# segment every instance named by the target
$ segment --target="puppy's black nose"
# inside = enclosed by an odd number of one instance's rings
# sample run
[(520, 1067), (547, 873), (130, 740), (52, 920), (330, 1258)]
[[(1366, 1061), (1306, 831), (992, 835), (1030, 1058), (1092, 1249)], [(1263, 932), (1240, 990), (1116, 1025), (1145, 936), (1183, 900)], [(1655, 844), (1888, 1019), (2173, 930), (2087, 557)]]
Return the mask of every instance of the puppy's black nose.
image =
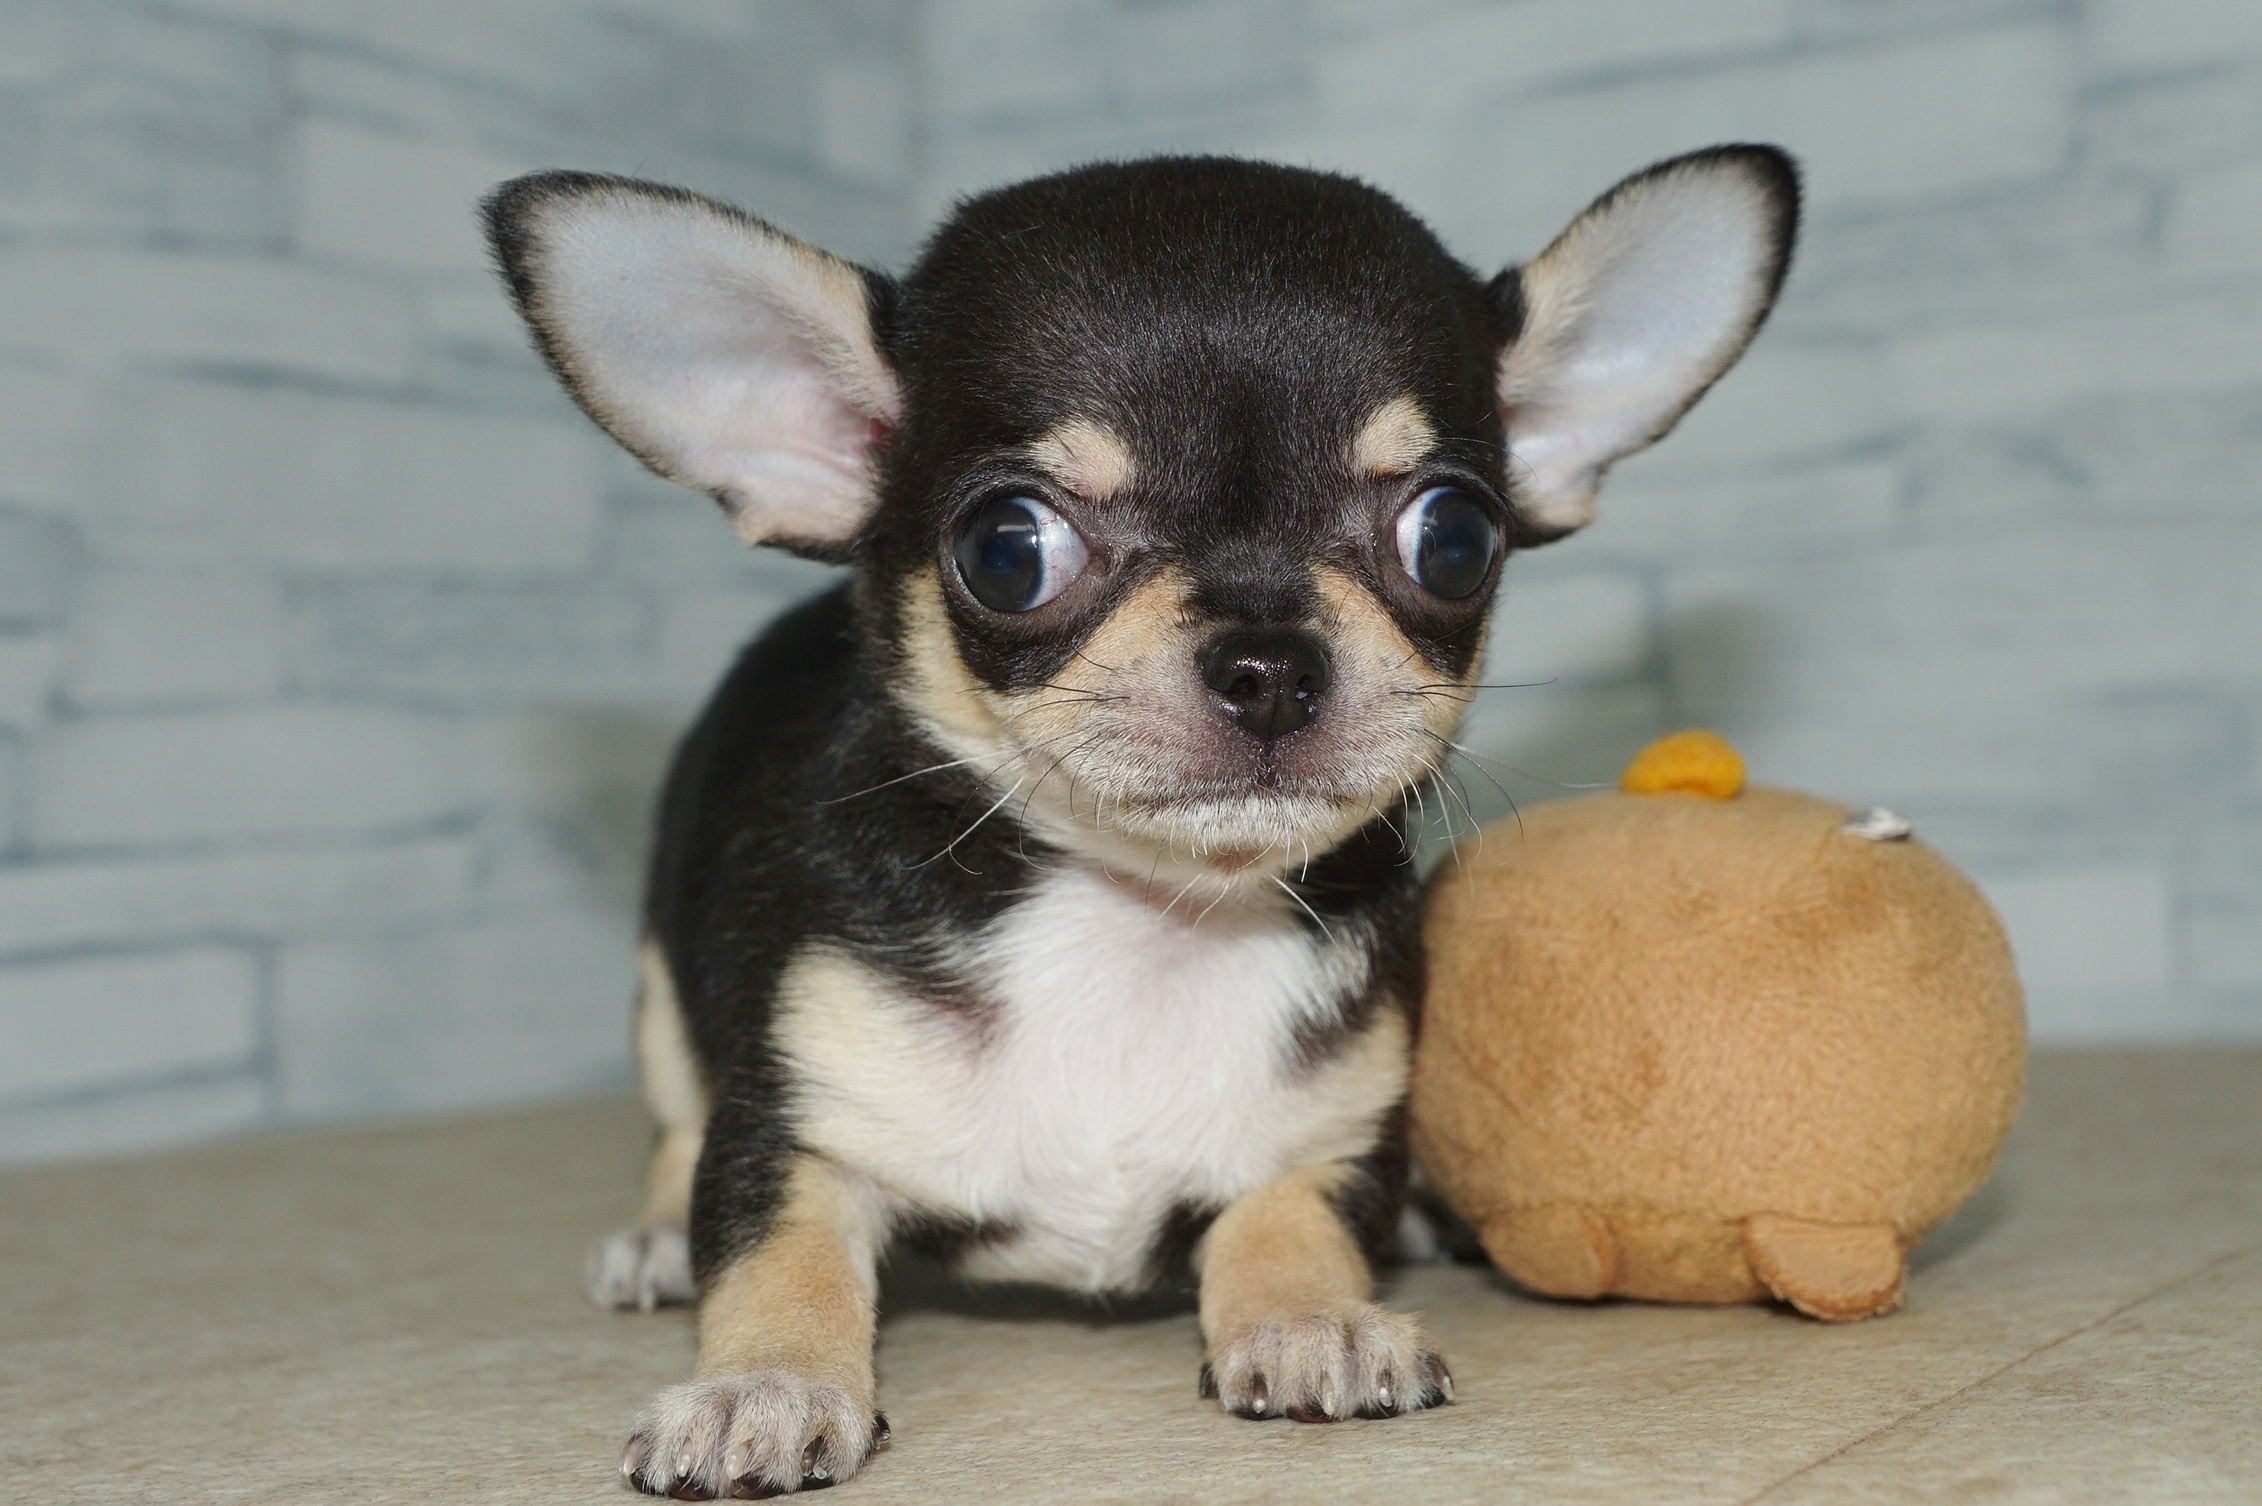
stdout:
[(1268, 627), (1227, 630), (1213, 639), (1201, 655), (1200, 666), (1206, 683), (1223, 700), (1226, 713), (1249, 734), (1269, 743), (1310, 723), (1329, 685), (1329, 663), (1325, 648), (1316, 637), (1302, 629)]

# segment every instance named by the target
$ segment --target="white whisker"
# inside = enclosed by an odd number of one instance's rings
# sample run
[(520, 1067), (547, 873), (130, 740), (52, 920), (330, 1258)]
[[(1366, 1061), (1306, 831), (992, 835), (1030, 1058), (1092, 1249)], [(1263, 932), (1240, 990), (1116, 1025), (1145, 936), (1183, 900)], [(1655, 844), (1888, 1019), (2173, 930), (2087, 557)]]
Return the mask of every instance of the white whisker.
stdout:
[(1282, 878), (1275, 876), (1271, 881), (1291, 898), (1331, 941), (1336, 939), (1332, 930), (1300, 894)]
[(978, 761), (978, 756), (970, 756), (917, 769), (843, 796), (824, 799), (815, 803), (821, 806), (841, 804), (925, 775), (963, 766)]
[(956, 847), (1006, 804), (1021, 786), (1018, 779), (995, 803), (939, 852), (910, 866), (915, 869), (924, 867), (944, 856), (953, 854)]

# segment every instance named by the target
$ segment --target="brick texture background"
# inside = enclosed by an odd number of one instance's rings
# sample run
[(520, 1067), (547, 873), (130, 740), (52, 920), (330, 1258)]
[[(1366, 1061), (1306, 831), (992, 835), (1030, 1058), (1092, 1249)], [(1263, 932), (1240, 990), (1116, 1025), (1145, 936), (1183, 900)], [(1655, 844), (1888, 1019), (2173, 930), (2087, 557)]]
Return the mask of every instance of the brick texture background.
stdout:
[(843, 253), (894, 266), (955, 194), (1097, 154), (1225, 149), (1353, 170), (1399, 193), (1481, 267), (1521, 260), (1615, 177), (1660, 155), (1726, 138), (1776, 139), (1808, 163), (1810, 232), (1777, 318), (1753, 354), (1662, 448), (1620, 469), (1593, 530), (1512, 566), (1491, 679), (1542, 683), (1486, 695), (1460, 779), (1481, 816), (1610, 777), (1648, 736), (1694, 722), (1730, 733), (1763, 779), (1898, 807), (1990, 889), (2019, 942), (2037, 1033), (2054, 1039), (2262, 1036), (2262, 9), (2245, 0), (425, 0), (0, 0), (0, 1158), (74, 1154), (332, 1117), (484, 1104), (624, 1079), (631, 907), (643, 807), (669, 738), (746, 632), (824, 572), (738, 551), (708, 505), (645, 478), (581, 424), (538, 371), (483, 266), (468, 206), (494, 180), (537, 164), (631, 170), (738, 200)]

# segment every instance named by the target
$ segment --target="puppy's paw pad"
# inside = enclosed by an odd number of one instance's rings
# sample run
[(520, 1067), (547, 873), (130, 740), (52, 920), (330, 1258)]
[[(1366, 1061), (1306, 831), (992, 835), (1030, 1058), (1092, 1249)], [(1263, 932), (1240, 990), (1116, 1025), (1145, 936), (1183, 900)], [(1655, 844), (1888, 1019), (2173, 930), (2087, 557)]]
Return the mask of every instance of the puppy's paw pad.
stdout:
[(1200, 1391), (1215, 1396), (1226, 1410), (1248, 1418), (1286, 1416), (1301, 1422), (1331, 1422), (1350, 1417), (1381, 1418), (1432, 1407), (1451, 1399), (1453, 1379), (1417, 1320), (1364, 1303), (1334, 1312), (1272, 1318), (1254, 1323), (1215, 1348), (1203, 1368)]
[(662, 1390), (637, 1418), (619, 1464), (627, 1483), (643, 1493), (685, 1499), (764, 1499), (804, 1489), (819, 1489), (849, 1478), (888, 1436), (884, 1418), (842, 1386), (810, 1381), (788, 1371), (770, 1370), (695, 1381)]
[(681, 1229), (663, 1226), (622, 1228), (592, 1246), (585, 1268), (585, 1289), (593, 1302), (608, 1309), (650, 1311), (658, 1307), (691, 1303), (696, 1296), (687, 1237)]

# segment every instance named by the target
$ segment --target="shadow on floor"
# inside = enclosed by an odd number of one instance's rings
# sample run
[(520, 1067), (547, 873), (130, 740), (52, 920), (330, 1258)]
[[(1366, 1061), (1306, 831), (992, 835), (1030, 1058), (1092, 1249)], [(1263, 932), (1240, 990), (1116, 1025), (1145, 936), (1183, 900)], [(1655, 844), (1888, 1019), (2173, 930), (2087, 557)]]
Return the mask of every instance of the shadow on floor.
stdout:
[(890, 1317), (919, 1312), (1031, 1322), (1064, 1322), (1096, 1327), (1128, 1322), (1144, 1322), (1190, 1314), (1196, 1309), (1196, 1290), (1190, 1277), (1172, 1278), (1148, 1292), (1091, 1297), (1030, 1285), (974, 1283), (952, 1274), (941, 1262), (916, 1254), (893, 1255), (882, 1277), (879, 1309)]
[(1923, 1272), (1956, 1256), (1976, 1243), (2005, 1218), (2010, 1210), (2012, 1199), (2002, 1174), (1998, 1171), (1961, 1207), (1921, 1242), (1909, 1257), (1908, 1268), (1912, 1274)]

